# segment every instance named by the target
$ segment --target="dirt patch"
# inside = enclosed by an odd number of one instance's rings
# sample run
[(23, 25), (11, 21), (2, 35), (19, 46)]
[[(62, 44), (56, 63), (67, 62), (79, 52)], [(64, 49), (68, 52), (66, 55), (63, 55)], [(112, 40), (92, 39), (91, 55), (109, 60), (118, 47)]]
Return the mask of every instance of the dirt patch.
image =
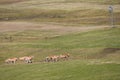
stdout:
[(106, 48), (101, 52), (104, 53), (112, 53), (120, 50), (120, 48)]
[(114, 54), (118, 51), (120, 51), (120, 48), (106, 48), (104, 49), (103, 49), (100, 53), (98, 57), (101, 58), (103, 58), (110, 54), (113, 54), (114, 52)]
[(35, 29), (39, 27), (37, 26), (41, 27), (38, 25), (33, 23), (23, 22), (0, 22), (0, 32), (14, 31), (19, 31), (24, 30)]
[(87, 56), (87, 59), (98, 59), (105, 58), (111, 55), (117, 55), (117, 53), (119, 57), (120, 55), (119, 54), (120, 48), (105, 48), (103, 49), (98, 53), (94, 55)]
[(25, 22), (0, 22), (0, 32), (16, 31), (31, 30), (46, 30), (55, 32), (61, 34), (71, 33), (78, 32), (83, 32), (91, 30), (100, 29), (107, 27), (108, 26), (91, 26), (87, 27), (85, 26), (77, 27), (79, 26), (75, 27), (76, 26), (72, 27), (74, 26), (69, 26), (65, 27), (67, 26), (63, 26), (48, 24), (35, 23)]

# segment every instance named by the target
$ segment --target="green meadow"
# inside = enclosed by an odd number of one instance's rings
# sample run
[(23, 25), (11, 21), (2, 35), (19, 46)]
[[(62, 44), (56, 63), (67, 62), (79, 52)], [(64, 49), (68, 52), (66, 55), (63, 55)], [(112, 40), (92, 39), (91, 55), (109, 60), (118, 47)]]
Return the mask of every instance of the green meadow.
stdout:
[(48, 63), (32, 64), (27, 64), (11, 65), (5, 65), (0, 67), (0, 73), (1, 71), (0, 75), (1, 75), (0, 79), (3, 80), (17, 80), (15, 79), (19, 80), (23, 79), (24, 80), (94, 80), (92, 79), (97, 80), (119, 80), (120, 78), (119, 68), (120, 66), (119, 64), (107, 64), (91, 65), (87, 64), (84, 62), (76, 60), (73, 61), (52, 63)]
[[(0, 79), (2, 80), (6, 79), (7, 80), (22, 80), (20, 79), (27, 80), (62, 80), (60, 79), (67, 80), (100, 80), (118, 80), (120, 79), (119, 74), (120, 76), (119, 70), (120, 64), (119, 66), (120, 56), (120, 40), (119, 42), (120, 35), (119, 37), (120, 29), (118, 28), (115, 28), (111, 29), (105, 29), (92, 31), (81, 33), (64, 35), (55, 37), (48, 37), (48, 35), (44, 35), (44, 37), (36, 38), (41, 35), (39, 30), (39, 32), (31, 31), (27, 31), (18, 33), (16, 32), (9, 33), (7, 34), (12, 34), (12, 40), (6, 39), (8, 40), (3, 40), (0, 47), (1, 51), (1, 62), (0, 71), (1, 71), (0, 75), (1, 75)], [(33, 55), (35, 56), (34, 60), (32, 64), (26, 64), (22, 62), (18, 61), (17, 62), (16, 64), (6, 64), (3, 62), (6, 58), (13, 57), (19, 57), (24, 56), (26, 55)], [(62, 54), (67, 52), (71, 54), (69, 60), (65, 61), (51, 62), (50, 63), (44, 62), (46, 56), (51, 55), (57, 55)], [(7, 35), (5, 33), (1, 35)], [(44, 33), (43, 31), (42, 34)], [(35, 39), (32, 38), (34, 37)]]
[[(84, 59), (87, 54), (88, 60), (89, 58), (93, 59), (100, 58), (105, 59), (103, 58), (109, 56), (111, 60), (119, 60), (119, 56), (118, 58), (120, 47), (120, 38), (119, 33), (120, 35), (120, 29), (118, 28), (107, 28), (109, 29), (104, 29), (91, 31), (87, 32), (78, 33), (56, 36), (52, 34), (52, 31), (29, 31), (17, 32), (13, 32), (5, 33), (1, 34), (1, 55), (1, 62), (8, 57), (13, 57), (17, 56), (18, 57), (26, 55), (35, 55), (36, 57), (36, 61), (39, 61), (43, 59), (48, 55), (60, 54), (68, 52), (69, 53), (70, 53), (72, 58)], [(13, 37), (10, 40), (9, 36)], [(113, 54), (115, 56), (112, 58)], [(114, 58), (115, 57), (117, 58)]]
[[(120, 80), (120, 22), (120, 0), (99, 0), (101, 1), (93, 0), (0, 0), (0, 80)], [(29, 64), (23, 62), (18, 60), (15, 64), (6, 64), (5, 61), (6, 59), (16, 57), (18, 58), (23, 56), (34, 56), (33, 63)], [(67, 53), (71, 54), (68, 60), (61, 60), (57, 62), (45, 62), (45, 57), (53, 55), (58, 55)], [(108, 9), (109, 5), (113, 5), (114, 9), (114, 18), (115, 22), (114, 24), (115, 28), (111, 28), (110, 19), (110, 15)]]

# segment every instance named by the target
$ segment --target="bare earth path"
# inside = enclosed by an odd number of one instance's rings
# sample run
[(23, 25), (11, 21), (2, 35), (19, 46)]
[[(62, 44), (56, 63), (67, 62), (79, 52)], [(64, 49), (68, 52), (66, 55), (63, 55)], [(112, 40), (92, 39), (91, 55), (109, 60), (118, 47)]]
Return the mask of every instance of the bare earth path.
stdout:
[(91, 30), (100, 29), (107, 27), (109, 26), (91, 26), (87, 27), (89, 26), (85, 27), (87, 26), (79, 27), (80, 26), (77, 27), (73, 26), (75, 27), (71, 26), (66, 26), (68, 27), (63, 26), (48, 24), (34, 23), (26, 22), (0, 22), (0, 32), (15, 31), (31, 30), (48, 30), (56, 32), (62, 34), (70, 33), (79, 32), (83, 32)]

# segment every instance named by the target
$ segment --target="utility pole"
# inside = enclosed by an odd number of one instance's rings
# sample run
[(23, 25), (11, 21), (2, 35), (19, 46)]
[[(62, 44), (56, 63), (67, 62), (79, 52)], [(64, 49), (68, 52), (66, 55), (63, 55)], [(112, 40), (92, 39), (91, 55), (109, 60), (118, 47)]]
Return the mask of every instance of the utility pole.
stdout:
[(113, 29), (115, 27), (114, 24), (114, 17), (113, 12), (113, 8), (114, 7), (110, 6), (109, 7), (110, 18), (110, 22)]

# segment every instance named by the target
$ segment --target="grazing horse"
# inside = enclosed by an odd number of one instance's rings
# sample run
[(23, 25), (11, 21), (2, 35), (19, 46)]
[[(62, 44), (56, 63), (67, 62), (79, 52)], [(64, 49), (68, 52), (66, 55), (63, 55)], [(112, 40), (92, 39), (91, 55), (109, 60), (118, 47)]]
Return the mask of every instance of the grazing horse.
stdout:
[(55, 55), (51, 56), (46, 57), (46, 62), (51, 62), (49, 61), (57, 62), (59, 60), (59, 56)]
[(53, 62), (57, 62), (59, 60), (59, 56), (55, 55), (51, 57), (51, 58)]
[(46, 62), (50, 62), (52, 60), (51, 56), (47, 56), (45, 60)]
[(10, 59), (6, 59), (5, 62), (8, 63), (14, 63), (15, 64), (18, 59), (19, 58), (8, 58)]
[(58, 56), (60, 57), (58, 58), (65, 60), (66, 60), (71, 56), (68, 54), (62, 54)]
[(6, 58), (5, 63), (10, 63), (11, 59), (7, 59)]
[(24, 61), (26, 57), (26, 56), (22, 57), (19, 57), (20, 62), (21, 61)]
[(24, 59), (26, 63), (32, 63), (32, 58), (33, 60), (34, 56), (27, 56), (29, 57), (25, 57), (25, 59)]

